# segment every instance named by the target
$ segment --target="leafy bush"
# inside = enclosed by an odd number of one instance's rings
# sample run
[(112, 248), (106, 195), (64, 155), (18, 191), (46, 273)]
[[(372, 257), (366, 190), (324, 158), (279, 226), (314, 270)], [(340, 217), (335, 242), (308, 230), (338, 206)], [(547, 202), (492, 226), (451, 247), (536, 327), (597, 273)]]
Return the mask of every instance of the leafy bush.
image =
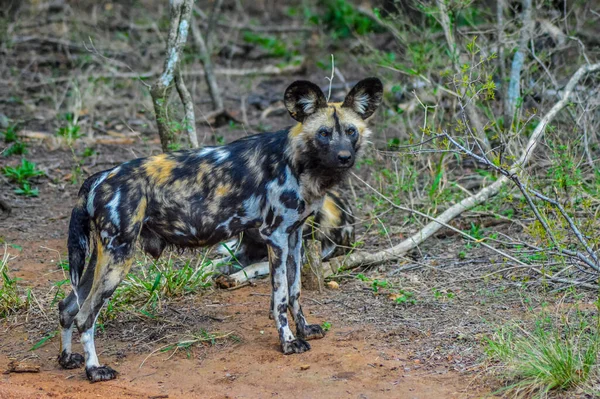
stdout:
[(320, 25), (324, 26), (331, 31), (331, 34), (334, 39), (348, 38), (354, 32), (359, 35), (364, 35), (378, 30), (378, 26), (371, 18), (356, 10), (353, 5), (345, 0), (328, 0), (323, 3), (324, 8), (324, 12), (312, 13), (309, 14), (309, 20), (316, 25)]

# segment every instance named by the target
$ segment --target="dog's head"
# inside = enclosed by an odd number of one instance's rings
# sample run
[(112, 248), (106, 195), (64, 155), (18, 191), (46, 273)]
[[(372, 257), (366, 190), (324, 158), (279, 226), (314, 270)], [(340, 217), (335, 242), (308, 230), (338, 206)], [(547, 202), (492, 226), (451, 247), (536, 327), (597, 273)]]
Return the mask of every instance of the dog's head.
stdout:
[(299, 122), (290, 132), (290, 136), (298, 156), (302, 158), (310, 164), (312, 168), (323, 168), (334, 171), (342, 171), (353, 166), (361, 146), (371, 133), (367, 125), (367, 120), (375, 111), (381, 102), (383, 93), (383, 86), (379, 78), (367, 78), (357, 83), (351, 90), (342, 103), (328, 103), (321, 89), (314, 83), (307, 81), (296, 81), (287, 88), (284, 98), (285, 105), (292, 117)]

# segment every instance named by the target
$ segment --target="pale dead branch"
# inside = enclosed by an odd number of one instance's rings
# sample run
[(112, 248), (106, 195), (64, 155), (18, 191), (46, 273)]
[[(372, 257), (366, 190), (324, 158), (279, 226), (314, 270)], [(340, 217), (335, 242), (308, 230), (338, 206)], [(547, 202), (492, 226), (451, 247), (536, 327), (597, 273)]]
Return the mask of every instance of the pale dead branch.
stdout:
[[(281, 75), (301, 73), (306, 67), (301, 63), (282, 66), (268, 65), (263, 67), (243, 68), (216, 68), (214, 71), (215, 75), (236, 77), (271, 75), (276, 76)], [(48, 85), (53, 85), (58, 83), (71, 81), (76, 78), (89, 79), (143, 79), (155, 77), (161, 74), (160, 70), (141, 72), (142, 73), (129, 72), (95, 73), (49, 79), (42, 82), (32, 84), (24, 87), (28, 89), (32, 89)], [(203, 70), (195, 70), (193, 71), (183, 71), (181, 76), (188, 77), (197, 77), (206, 75)], [(10, 81), (0, 80), (1, 84), (10, 84)]]
[[(378, 264), (395, 259), (413, 249), (432, 235), (450, 221), (465, 211), (473, 208), (498, 193), (509, 179), (503, 175), (497, 181), (481, 190), (476, 194), (463, 200), (452, 206), (414, 235), (389, 250), (378, 252), (373, 254), (365, 253), (356, 253), (346, 257), (333, 258), (329, 263), (332, 271), (337, 271), (342, 267), (346, 269), (368, 264)], [(562, 97), (541, 120), (533, 132), (525, 148), (520, 157), (512, 166), (509, 171), (512, 174), (519, 173), (529, 160), (544, 133), (546, 126), (553, 120), (557, 113), (566, 106), (575, 86), (584, 75), (600, 69), (600, 64), (582, 66), (571, 78), (565, 88)], [(329, 266), (324, 263), (324, 267)]]
[(184, 107), (185, 113), (185, 125), (192, 148), (198, 148), (199, 146), (195, 124), (196, 122), (195, 118), (194, 105), (191, 95), (186, 86), (181, 72), (181, 68), (177, 68), (175, 75), (175, 82), (179, 96)]

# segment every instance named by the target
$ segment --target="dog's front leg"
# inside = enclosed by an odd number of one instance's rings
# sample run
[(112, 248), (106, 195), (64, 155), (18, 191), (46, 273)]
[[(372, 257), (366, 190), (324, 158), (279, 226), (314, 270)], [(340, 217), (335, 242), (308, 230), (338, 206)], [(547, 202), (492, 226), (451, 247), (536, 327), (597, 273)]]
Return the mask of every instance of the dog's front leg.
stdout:
[(287, 313), (289, 302), (287, 267), (286, 265), (289, 253), (288, 244), (288, 237), (287, 235), (278, 240), (271, 240), (268, 247), (268, 251), (270, 266), (272, 289), (272, 311), (282, 348), (283, 354), (301, 353), (310, 349), (310, 345), (303, 339), (294, 337), (288, 322)]
[(289, 235), (289, 253), (287, 259), (287, 272), (289, 299), (289, 305), (290, 311), (294, 319), (296, 326), (296, 332), (298, 337), (306, 340), (323, 338), (326, 332), (317, 324), (309, 325), (304, 316), (299, 300), (301, 289), (301, 277), (302, 255), (302, 226), (296, 231)]

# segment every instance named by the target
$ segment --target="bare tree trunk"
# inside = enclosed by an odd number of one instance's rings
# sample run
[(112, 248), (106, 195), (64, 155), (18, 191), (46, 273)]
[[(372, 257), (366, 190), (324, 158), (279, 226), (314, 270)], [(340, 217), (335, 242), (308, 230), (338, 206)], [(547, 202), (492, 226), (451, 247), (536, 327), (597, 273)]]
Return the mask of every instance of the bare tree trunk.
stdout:
[(506, 75), (506, 64), (504, 58), (504, 42), (505, 38), (504, 31), (504, 16), (505, 0), (497, 0), (496, 8), (497, 26), (498, 53), (498, 63), (500, 74), (500, 78), (502, 83), (503, 93), (504, 93), (503, 98), (506, 98), (506, 93), (507, 93), (505, 80), (507, 76)]
[[(159, 134), (163, 151), (168, 151), (170, 147), (175, 141), (175, 137), (168, 125), (168, 115), (167, 110), (168, 102), (172, 89), (172, 85), (179, 66), (182, 50), (186, 43), (191, 17), (193, 4), (193, 0), (171, 0), (171, 11), (169, 32), (167, 44), (167, 55), (165, 61), (163, 73), (159, 77), (151, 88), (150, 91), (153, 101)], [(191, 109), (193, 113), (193, 104)]]
[(213, 110), (221, 110), (224, 108), (220, 90), (216, 81), (211, 58), (211, 52), (209, 46), (205, 41), (201, 31), (198, 25), (194, 23), (192, 26), (192, 34), (199, 53), (200, 60), (203, 66), (205, 72), (204, 74), (213, 106)]
[(504, 108), (505, 110), (505, 126), (511, 129), (515, 114), (517, 101), (521, 94), (520, 86), (521, 72), (525, 59), (525, 54), (533, 26), (531, 11), (532, 5), (532, 0), (523, 0), (522, 23), (518, 48), (514, 55), (511, 67), (510, 78), (506, 95)]

